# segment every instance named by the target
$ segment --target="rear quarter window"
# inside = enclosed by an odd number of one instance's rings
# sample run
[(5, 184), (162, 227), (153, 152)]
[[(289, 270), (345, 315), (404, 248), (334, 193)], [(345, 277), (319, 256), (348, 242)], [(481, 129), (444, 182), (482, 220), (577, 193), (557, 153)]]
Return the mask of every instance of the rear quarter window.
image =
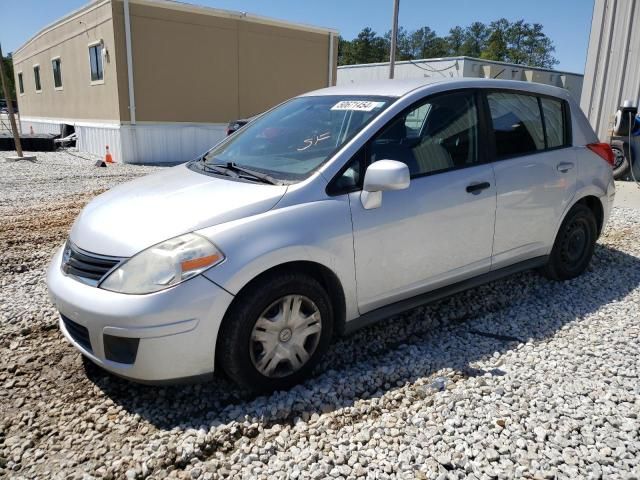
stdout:
[(568, 134), (566, 124), (565, 106), (563, 101), (541, 96), (541, 105), (544, 117), (547, 139), (547, 148), (556, 148), (564, 146), (568, 144)]

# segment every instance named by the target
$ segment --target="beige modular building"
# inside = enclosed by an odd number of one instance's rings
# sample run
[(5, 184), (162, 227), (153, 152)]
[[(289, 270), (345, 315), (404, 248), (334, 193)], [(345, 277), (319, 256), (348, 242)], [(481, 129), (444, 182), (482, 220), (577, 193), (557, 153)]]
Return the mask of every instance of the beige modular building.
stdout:
[(225, 135), (226, 124), (231, 120), (255, 115), (297, 94), (335, 84), (338, 32), (330, 29), (290, 23), (239, 12), (226, 11), (166, 0), (96, 0), (44, 28), (13, 53), (16, 86), (23, 132), (60, 133), (63, 126), (72, 126), (78, 136), (79, 150), (102, 154), (108, 144), (117, 162), (138, 163), (187, 161), (202, 153)]

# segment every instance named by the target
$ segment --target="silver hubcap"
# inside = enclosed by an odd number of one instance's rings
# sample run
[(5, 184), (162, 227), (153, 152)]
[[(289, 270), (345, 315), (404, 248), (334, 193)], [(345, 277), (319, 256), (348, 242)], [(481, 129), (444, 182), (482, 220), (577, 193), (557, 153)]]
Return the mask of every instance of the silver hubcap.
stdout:
[(274, 302), (260, 315), (253, 328), (250, 341), (250, 354), (253, 365), (261, 374), (271, 378), (284, 377), (297, 371), (306, 364), (315, 351), (318, 345), (322, 328), (321, 315), (315, 303), (305, 296), (297, 295), (288, 295)]

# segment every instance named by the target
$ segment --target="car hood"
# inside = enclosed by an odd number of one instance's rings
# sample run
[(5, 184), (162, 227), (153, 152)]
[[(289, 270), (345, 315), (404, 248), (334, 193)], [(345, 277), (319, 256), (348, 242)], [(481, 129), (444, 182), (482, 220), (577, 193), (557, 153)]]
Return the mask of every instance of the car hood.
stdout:
[(268, 211), (275, 206), (287, 190), (286, 186), (259, 184), (206, 175), (191, 170), (184, 164), (122, 184), (98, 196), (84, 208), (74, 224), (70, 235), (71, 241), (83, 250), (109, 256), (129, 257), (148, 247), (173, 237), (203, 228)]

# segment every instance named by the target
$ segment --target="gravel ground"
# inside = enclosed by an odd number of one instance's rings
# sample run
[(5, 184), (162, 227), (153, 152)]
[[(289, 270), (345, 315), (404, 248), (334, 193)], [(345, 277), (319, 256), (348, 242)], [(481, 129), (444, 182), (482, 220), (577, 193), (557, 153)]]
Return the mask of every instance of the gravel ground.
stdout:
[(40, 154), (37, 164), (0, 163), (0, 285), (0, 476), (23, 478), (420, 478), (639, 478), (640, 470), (640, 210), (616, 208), (599, 243), (590, 270), (580, 278), (564, 283), (550, 282), (533, 273), (520, 274), (413, 311), (335, 342), (315, 378), (288, 391), (252, 399), (222, 378), (207, 384), (160, 387), (139, 386), (109, 375), (85, 361), (66, 342), (56, 328), (56, 313), (45, 298), (44, 266), (64, 237), (80, 208), (96, 194), (125, 179), (150, 172), (153, 168), (116, 165), (103, 170), (68, 154)]

